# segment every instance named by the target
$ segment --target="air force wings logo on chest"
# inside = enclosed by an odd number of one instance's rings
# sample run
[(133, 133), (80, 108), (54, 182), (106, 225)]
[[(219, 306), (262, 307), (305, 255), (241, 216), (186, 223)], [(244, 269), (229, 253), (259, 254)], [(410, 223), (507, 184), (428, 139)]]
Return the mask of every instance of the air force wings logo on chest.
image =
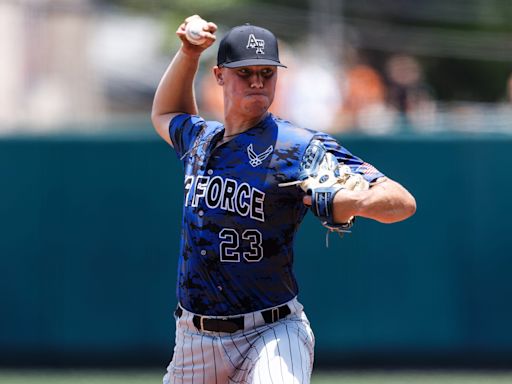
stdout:
[(246, 48), (256, 49), (256, 54), (264, 54), (264, 50), (265, 42), (263, 39), (257, 39), (254, 34), (250, 34)]
[(249, 163), (252, 167), (256, 167), (262, 164), (262, 163), (273, 151), (273, 147), (272, 145), (268, 147), (265, 151), (260, 154), (257, 154), (254, 152), (252, 143), (247, 147), (247, 151), (249, 159)]

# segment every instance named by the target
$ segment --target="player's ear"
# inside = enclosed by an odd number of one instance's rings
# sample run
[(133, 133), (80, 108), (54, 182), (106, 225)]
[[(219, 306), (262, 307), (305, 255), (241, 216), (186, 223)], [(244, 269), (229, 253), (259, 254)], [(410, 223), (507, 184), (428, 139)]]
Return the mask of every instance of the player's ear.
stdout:
[(224, 82), (222, 71), (218, 66), (216, 66), (213, 68), (213, 72), (218, 84), (223, 86)]

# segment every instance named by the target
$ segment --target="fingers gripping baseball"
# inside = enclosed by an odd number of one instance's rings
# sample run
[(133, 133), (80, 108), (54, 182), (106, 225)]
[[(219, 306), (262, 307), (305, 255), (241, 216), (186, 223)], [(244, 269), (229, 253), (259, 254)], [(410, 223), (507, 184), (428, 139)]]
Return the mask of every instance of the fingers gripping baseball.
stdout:
[(199, 53), (211, 46), (216, 40), (215, 32), (217, 31), (217, 27), (215, 23), (206, 21), (198, 15), (194, 15), (185, 19), (185, 20), (179, 27), (176, 33), (182, 42), (184, 50), (193, 53)]

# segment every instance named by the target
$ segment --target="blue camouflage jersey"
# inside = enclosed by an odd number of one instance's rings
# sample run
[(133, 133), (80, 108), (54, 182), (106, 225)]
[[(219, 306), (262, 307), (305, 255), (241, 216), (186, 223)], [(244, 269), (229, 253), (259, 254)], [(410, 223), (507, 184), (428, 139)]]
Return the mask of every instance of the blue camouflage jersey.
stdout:
[(180, 255), (178, 265), (177, 293), (180, 304), (189, 311), (203, 315), (226, 316), (250, 312), (279, 305), (290, 300), (298, 294), (298, 287), (293, 271), (293, 240), (299, 226), (307, 211), (302, 201), (304, 194), (298, 186), (278, 187), (279, 183), (292, 181), (298, 178), (300, 161), (311, 139), (319, 139), (338, 159), (371, 182), (383, 175), (369, 164), (352, 155), (327, 134), (297, 127), (269, 113), (260, 123), (217, 147), (224, 134), (223, 124), (207, 121), (198, 116), (183, 114), (174, 117), (170, 124), (170, 137), (184, 168), (184, 203)]

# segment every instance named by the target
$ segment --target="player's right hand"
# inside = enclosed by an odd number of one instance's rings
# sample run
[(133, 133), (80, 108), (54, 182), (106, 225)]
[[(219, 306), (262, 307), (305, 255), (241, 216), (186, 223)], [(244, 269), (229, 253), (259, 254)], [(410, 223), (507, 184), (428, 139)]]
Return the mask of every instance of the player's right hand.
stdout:
[(176, 31), (176, 35), (179, 37), (182, 42), (182, 51), (187, 54), (196, 56), (201, 54), (207, 48), (214, 44), (216, 37), (214, 34), (217, 30), (217, 25), (212, 22), (207, 22), (207, 30), (204, 31), (204, 36), (206, 39), (204, 43), (200, 45), (195, 45), (189, 42), (186, 37), (186, 28), (187, 24), (193, 20), (201, 17), (198, 15), (193, 15), (186, 18)]

